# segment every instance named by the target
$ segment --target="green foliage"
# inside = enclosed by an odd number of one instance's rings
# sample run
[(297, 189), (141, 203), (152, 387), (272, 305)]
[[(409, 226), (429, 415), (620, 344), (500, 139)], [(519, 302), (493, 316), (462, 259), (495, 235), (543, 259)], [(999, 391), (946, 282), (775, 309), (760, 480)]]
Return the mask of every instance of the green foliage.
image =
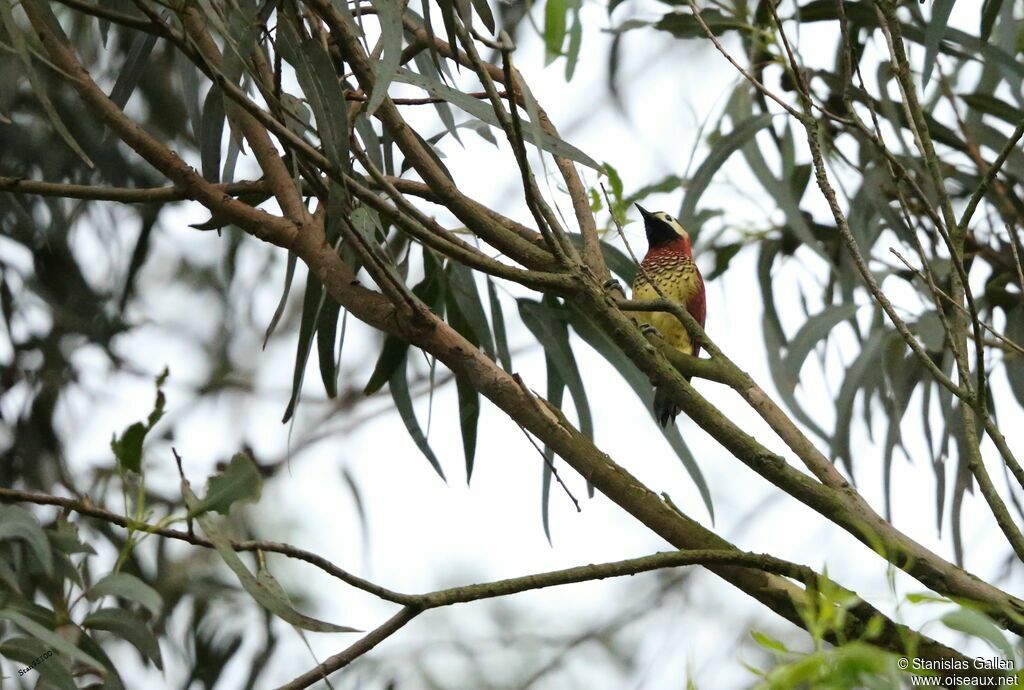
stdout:
[(121, 470), (131, 472), (137, 475), (142, 473), (142, 465), (143, 445), (147, 435), (163, 416), (166, 399), (162, 389), (170, 372), (166, 369), (156, 378), (156, 399), (153, 408), (145, 422), (137, 422), (127, 427), (120, 437), (115, 436), (111, 442), (111, 448)]
[(262, 479), (259, 471), (251, 457), (244, 453), (236, 453), (224, 471), (209, 478), (205, 496), (189, 508), (189, 518), (194, 518), (211, 511), (227, 515), (232, 505), (238, 502), (258, 501), (261, 493)]
[[(864, 688), (891, 689), (906, 687), (908, 675), (929, 676), (942, 675), (941, 671), (917, 668), (909, 662), (917, 656), (914, 647), (908, 647), (899, 654), (882, 650), (869, 644), (882, 630), (880, 618), (875, 617), (865, 630), (861, 639), (845, 640), (841, 632), (845, 612), (859, 603), (859, 599), (839, 590), (826, 579), (816, 601), (801, 609), (801, 616), (807, 624), (814, 650), (807, 652), (792, 648), (763, 632), (751, 631), (754, 641), (771, 655), (775, 664), (764, 670), (748, 667), (760, 677), (758, 688), (783, 690), (799, 687), (825, 688), (831, 690), (851, 690)], [(972, 608), (954, 605), (950, 600), (927, 593), (906, 595), (901, 607), (939, 604), (946, 608), (954, 607), (936, 619), (949, 629), (987, 643), (1010, 668), (1015, 667), (1018, 655), (1003, 633), (988, 616)], [(970, 665), (974, 660), (961, 661)]]

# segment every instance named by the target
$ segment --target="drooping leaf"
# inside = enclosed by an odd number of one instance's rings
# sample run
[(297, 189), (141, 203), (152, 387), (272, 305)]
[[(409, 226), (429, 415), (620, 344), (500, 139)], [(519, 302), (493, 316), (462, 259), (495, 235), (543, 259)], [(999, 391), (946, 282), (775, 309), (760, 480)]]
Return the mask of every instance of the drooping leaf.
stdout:
[[(1019, 403), (1024, 407), (1024, 355), (1012, 352), (1008, 352), (1004, 358), (1005, 373), (1013, 393)], [(1018, 304), (1006, 313), (1006, 327), (1005, 336), (1010, 340), (1018, 344), (1024, 344), (1024, 304)]]
[(162, 597), (156, 590), (135, 576), (125, 572), (113, 572), (106, 576), (90, 588), (85, 594), (90, 601), (95, 601), (105, 596), (113, 596), (129, 600), (139, 604), (147, 610), (155, 617), (159, 615), (163, 605)]
[[(820, 342), (828, 337), (834, 327), (854, 316), (858, 308), (857, 304), (842, 304), (827, 307), (817, 314), (807, 319), (789, 343), (784, 363), (786, 379), (791, 389), (795, 387), (799, 381), (799, 374), (808, 355)], [(769, 285), (764, 289), (771, 289)]]
[(166, 399), (162, 388), (170, 372), (165, 368), (155, 381), (156, 393), (154, 406), (145, 422), (136, 422), (127, 427), (120, 437), (114, 436), (111, 442), (111, 448), (120, 469), (138, 474), (142, 472), (141, 466), (143, 447), (146, 436), (163, 416)]
[(202, 111), (200, 146), (201, 167), (204, 178), (213, 183), (219, 183), (221, 174), (222, 148), (223, 133), (226, 122), (226, 114), (223, 94), (220, 88), (215, 85), (210, 88), (205, 100)]
[(987, 43), (992, 33), (996, 20), (998, 17), (1003, 4), (1003, 0), (984, 0), (981, 9), (980, 34), (980, 39), (982, 43)]
[[(146, 65), (159, 37), (156, 33), (143, 33), (139, 32), (134, 35), (129, 53), (120, 71), (109, 96), (110, 100), (123, 110), (139, 82), (145, 69)], [(169, 11), (165, 10), (161, 13), (165, 18)]]
[(16, 505), (0, 505), (0, 541), (11, 539), (18, 539), (25, 542), (48, 575), (53, 573), (53, 561), (49, 543), (45, 533), (36, 518), (26, 509)]
[[(489, 104), (425, 76), (400, 68), (395, 76), (395, 80), (417, 86), (454, 105), (487, 124), (498, 127), (499, 123), (496, 115)], [(573, 160), (596, 170), (601, 168), (594, 160), (572, 145), (543, 133), (532, 120), (531, 122), (522, 122), (523, 136), (526, 141), (552, 154)]]
[(182, 493), (190, 513), (194, 514), (207, 538), (213, 543), (217, 552), (236, 576), (244, 589), (262, 606), (287, 622), (302, 629), (318, 632), (360, 632), (354, 628), (337, 625), (309, 617), (295, 610), (281, 594), (280, 589), (268, 585), (267, 577), (256, 578), (232, 547), (229, 538), (222, 530), (219, 521), (209, 513), (200, 511), (200, 502), (190, 489), (187, 482), (182, 482)]
[(496, 30), (496, 26), (494, 17), (488, 2), (488, 0), (472, 0), (472, 4), (477, 14), (483, 22), (488, 31), (493, 35)]
[(301, 36), (293, 22), (298, 21), (291, 12), (278, 12), (277, 46), (286, 61), (294, 67), (296, 77), (312, 110), (325, 155), (336, 168), (343, 170), (349, 168), (349, 151), (348, 110), (331, 58), (319, 41)]
[[(552, 541), (550, 525), (550, 493), (554, 470), (555, 457), (553, 448), (545, 444), (543, 452), (541, 504), (542, 502), (542, 526), (547, 539), (550, 545)], [(559, 373), (559, 369), (549, 354), (545, 352), (546, 378), (546, 398), (551, 404), (560, 409), (564, 401), (565, 382)]]
[(546, 0), (544, 7), (544, 29), (543, 33), (546, 52), (546, 60), (548, 64), (561, 54), (566, 35), (569, 0)]
[(323, 305), (318, 316), (316, 331), (319, 368), (327, 397), (332, 398), (337, 397), (337, 364), (335, 358), (335, 346), (338, 334), (338, 323), (341, 306), (325, 293)]
[(879, 329), (871, 332), (859, 354), (846, 370), (835, 404), (836, 427), (830, 442), (832, 459), (843, 461), (852, 477), (852, 457), (850, 445), (850, 431), (854, 415), (853, 408), (856, 396), (865, 386), (866, 378), (879, 371), (880, 367), (881, 349), (883, 342), (883, 332)]
[(80, 662), (101, 673), (106, 673), (104, 666), (94, 658), (77, 647), (57, 632), (48, 628), (21, 612), (8, 606), (0, 609), (0, 620), (7, 620), (34, 638), (56, 651)]
[(287, 303), (287, 299), (289, 294), (297, 263), (297, 255), (289, 251), (288, 256), (284, 285), (280, 299), (266, 331), (263, 342), (264, 350), (270, 338), (282, 316)]
[(978, 611), (965, 607), (961, 607), (956, 610), (944, 615), (940, 620), (944, 625), (952, 630), (965, 633), (984, 641), (1007, 660), (1015, 660), (1015, 653), (1013, 647), (996, 624), (986, 615)]
[(262, 488), (262, 476), (254, 461), (246, 453), (236, 453), (223, 472), (209, 478), (205, 495), (202, 500), (195, 502), (194, 508), (190, 508), (189, 514), (191, 518), (213, 510), (227, 516), (232, 505), (237, 502), (258, 501)]
[(401, 15), (402, 9), (399, 3), (389, 0), (373, 0), (373, 5), (377, 12), (380, 27), (382, 43), (382, 59), (376, 66), (376, 81), (366, 107), (366, 116), (372, 116), (383, 100), (387, 93), (390, 84), (399, 65), (402, 51), (403, 27)]
[(156, 638), (147, 625), (130, 611), (112, 608), (102, 608), (89, 614), (81, 623), (84, 628), (107, 631), (129, 642), (145, 657), (151, 660), (158, 669), (163, 669), (163, 665), (159, 645)]
[(325, 296), (322, 285), (311, 273), (307, 278), (297, 343), (297, 347), (293, 375), (291, 395), (281, 422), (287, 423), (292, 417), (298, 403), (304, 378), (306, 367), (311, 350), (316, 329), (325, 301)]
[[(481, 343), (481, 330), (486, 338), (490, 335), (473, 279), (472, 272), (464, 267), (449, 264), (448, 283), (451, 288), (446, 295), (446, 310), (450, 325), (473, 345), (479, 347)], [(460, 423), (466, 466), (467, 483), (471, 480), (477, 440), (477, 430), (480, 408), (480, 395), (470, 381), (457, 374), (455, 378), (458, 398)], [(472, 323), (464, 308), (480, 311), (472, 317), (477, 321)], [(470, 287), (476, 300), (467, 299)], [(457, 295), (458, 291), (463, 293), (461, 300)]]
[(470, 269), (456, 262), (449, 262), (447, 271), (449, 306), (454, 301), (465, 320), (467, 326), (472, 332), (476, 339), (475, 344), (480, 345), (485, 353), (493, 359), (496, 355), (494, 341), (473, 273)]
[(44, 687), (47, 683), (60, 690), (78, 690), (78, 686), (75, 682), (70, 670), (58, 656), (42, 642), (36, 639), (18, 636), (8, 638), (0, 643), (0, 656), (19, 662), (26, 665), (36, 664), (33, 670), (39, 674), (39, 687)]
[(512, 373), (512, 363), (502, 307), (498, 297), (494, 281), (488, 275), (487, 282), (488, 295), (498, 360), (505, 371)]
[[(575, 332), (608, 361), (619, 373), (640, 399), (644, 407), (654, 420), (653, 403), (654, 393), (649, 380), (629, 359), (608, 336), (591, 322), (589, 318), (570, 303), (567, 310), (567, 317)], [(692, 479), (713, 522), (714, 520), (714, 508), (709, 489), (696, 460), (674, 425), (663, 427), (656, 425), (660, 430)]]
[(460, 376), (456, 376), (456, 385), (459, 407), (459, 415), (466, 465), (467, 485), (471, 479), (477, 443), (477, 433), (480, 410), (480, 395), (471, 382)]
[[(45, 84), (37, 72), (32, 60), (32, 54), (21, 28), (16, 22), (12, 9), (14, 2), (0, 2), (0, 19), (14, 48), (24, 67), (24, 72), (28, 78), (34, 95), (39, 102), (51, 124), (61, 138), (89, 168), (93, 168), (93, 162), (78, 143), (67, 127), (54, 106), (47, 92)], [(70, 43), (60, 26), (49, 4), (38, 0), (24, 0), (32, 3), (35, 10), (41, 13), (57, 34), (57, 39)]]
[(939, 49), (939, 44), (942, 39), (952, 10), (956, 0), (936, 0), (932, 3), (931, 16), (925, 30), (924, 44), (925, 48), (925, 54), (921, 78), (923, 89), (929, 81)]
[(593, 424), (589, 406), (582, 380), (569, 340), (567, 326), (563, 316), (549, 305), (523, 298), (517, 301), (520, 315), (524, 323), (542, 345), (568, 388), (573, 399), (579, 418), (581, 432), (589, 438), (593, 438)]
[(580, 16), (580, 2), (577, 0), (573, 4), (572, 21), (569, 31), (569, 40), (566, 52), (566, 57), (565, 78), (567, 82), (572, 80), (579, 60), (579, 56), (582, 45), (583, 28)]
[(412, 399), (409, 390), (407, 378), (407, 358), (403, 357), (401, 365), (394, 371), (388, 382), (393, 401), (401, 419), (411, 438), (440, 477), (446, 482), (445, 474), (439, 460), (434, 453), (416, 417)]
[[(706, 34), (694, 15), (688, 11), (666, 13), (654, 26), (657, 29), (671, 33), (675, 38), (686, 39), (705, 38)], [(742, 21), (724, 14), (720, 11), (714, 8), (701, 10), (701, 18), (715, 36), (720, 36), (728, 31), (737, 30), (744, 30), (748, 28)]]
[(772, 270), (775, 260), (782, 248), (782, 242), (778, 240), (761, 241), (757, 267), (757, 280), (761, 289), (763, 306), (762, 329), (766, 353), (768, 358), (770, 375), (781, 398), (796, 419), (820, 438), (825, 439), (830, 438), (817, 422), (800, 405), (784, 375), (782, 352), (787, 348), (788, 344), (778, 313), (773, 289)]
[[(364, 395), (370, 395), (381, 389), (404, 363), (409, 346), (408, 342), (393, 336), (387, 336), (375, 367), (363, 391)], [(424, 251), (424, 279), (412, 288), (412, 293), (433, 309), (443, 303), (446, 290), (445, 274), (438, 262), (429, 251)]]

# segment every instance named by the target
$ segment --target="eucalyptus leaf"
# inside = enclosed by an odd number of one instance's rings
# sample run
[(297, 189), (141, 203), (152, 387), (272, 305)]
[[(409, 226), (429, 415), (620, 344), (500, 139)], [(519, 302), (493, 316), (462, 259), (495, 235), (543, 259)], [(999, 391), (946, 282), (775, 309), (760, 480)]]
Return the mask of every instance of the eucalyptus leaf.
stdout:
[(208, 481), (205, 496), (201, 501), (196, 501), (193, 508), (189, 509), (189, 517), (193, 518), (210, 511), (218, 512), (224, 515), (228, 514), (232, 505), (237, 502), (258, 502), (262, 488), (262, 476), (254, 461), (246, 453), (236, 453), (224, 471), (211, 477)]
[(158, 641), (148, 626), (131, 612), (123, 609), (107, 608), (101, 608), (89, 614), (81, 623), (84, 628), (107, 631), (131, 643), (145, 657), (152, 661), (158, 669), (163, 669), (163, 663)]
[(90, 601), (96, 601), (105, 596), (113, 596), (129, 600), (139, 604), (151, 613), (154, 617), (159, 615), (163, 605), (161, 594), (134, 575), (122, 572), (113, 572), (106, 576), (90, 588), (85, 594)]
[(207, 512), (202, 511), (199, 501), (189, 488), (187, 482), (182, 482), (182, 491), (188, 511), (195, 515), (203, 531), (225, 563), (236, 576), (244, 589), (262, 606), (290, 624), (302, 629), (317, 632), (360, 632), (355, 628), (337, 625), (306, 616), (295, 610), (289, 603), (276, 581), (265, 577), (259, 578), (255, 577), (232, 547), (230, 540), (221, 528), (219, 521)]
[[(497, 116), (489, 104), (469, 95), (451, 88), (437, 80), (420, 75), (400, 67), (394, 79), (398, 81), (419, 87), (440, 98), (458, 107), (478, 119), (492, 126), (500, 126)], [(522, 123), (523, 135), (527, 141), (552, 154), (572, 160), (597, 170), (601, 168), (594, 160), (572, 145), (541, 132), (533, 121)]]

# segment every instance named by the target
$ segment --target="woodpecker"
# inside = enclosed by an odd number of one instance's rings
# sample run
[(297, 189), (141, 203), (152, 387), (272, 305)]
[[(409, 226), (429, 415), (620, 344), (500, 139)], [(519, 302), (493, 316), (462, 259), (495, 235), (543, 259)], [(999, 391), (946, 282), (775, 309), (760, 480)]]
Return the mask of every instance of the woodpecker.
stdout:
[[(643, 271), (638, 271), (632, 286), (633, 298), (638, 300), (657, 299), (661, 297), (644, 275), (649, 275), (666, 298), (682, 305), (704, 327), (706, 315), (706, 303), (703, 279), (693, 260), (690, 237), (681, 224), (665, 212), (650, 212), (636, 204), (643, 218), (648, 242), (648, 250), (641, 264)], [(654, 327), (668, 344), (685, 354), (695, 356), (699, 355), (699, 345), (695, 346), (681, 322), (674, 315), (664, 312), (636, 312), (636, 318), (642, 327)], [(656, 389), (654, 403), (655, 416), (662, 427), (666, 427), (681, 411), (660, 389)]]

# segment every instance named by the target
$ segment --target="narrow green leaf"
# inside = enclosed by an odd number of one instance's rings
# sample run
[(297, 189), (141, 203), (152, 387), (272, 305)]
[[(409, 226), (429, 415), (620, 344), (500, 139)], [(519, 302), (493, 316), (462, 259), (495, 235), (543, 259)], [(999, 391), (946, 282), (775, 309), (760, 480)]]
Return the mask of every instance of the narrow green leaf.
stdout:
[(194, 508), (189, 511), (190, 518), (212, 511), (227, 515), (235, 502), (258, 502), (262, 488), (262, 476), (254, 461), (246, 453), (236, 453), (224, 471), (216, 475), (211, 476), (207, 483), (207, 488), (204, 498), (196, 503)]
[(459, 45), (456, 32), (455, 25), (456, 20), (453, 0), (437, 0), (441, 12), (443, 24), (445, 28), (449, 45), (454, 48)]
[(270, 337), (276, 328), (284, 312), (294, 275), (297, 262), (297, 255), (289, 251), (283, 290), (279, 301), (265, 334), (263, 342), (263, 348), (265, 349)]
[(989, 617), (982, 613), (972, 609), (962, 607), (945, 615), (940, 620), (944, 625), (952, 630), (959, 631), (985, 641), (996, 651), (1002, 654), (1003, 658), (1011, 661), (1016, 658), (1013, 647), (996, 624)]
[[(543, 451), (541, 503), (542, 501), (542, 526), (548, 542), (552, 545), (552, 539), (550, 527), (550, 493), (553, 476), (553, 465), (555, 461), (554, 450), (546, 444)], [(545, 352), (546, 376), (546, 398), (553, 405), (561, 409), (563, 402), (566, 385), (564, 379), (560, 376), (558, 367), (547, 352)]]
[(569, 32), (569, 41), (566, 53), (565, 78), (567, 82), (572, 80), (578, 63), (582, 43), (583, 29), (580, 17), (580, 12), (579, 3), (574, 3), (574, 7), (572, 23)]
[(865, 388), (868, 378), (879, 371), (884, 332), (880, 328), (871, 332), (858, 355), (846, 370), (839, 392), (836, 398), (835, 409), (836, 426), (830, 442), (830, 450), (833, 460), (842, 460), (852, 475), (852, 464), (853, 458), (850, 447), (850, 434), (855, 398), (858, 392)]
[(570, 344), (564, 316), (549, 305), (523, 298), (517, 300), (520, 316), (524, 323), (542, 346), (557, 369), (561, 378), (569, 389), (579, 417), (580, 429), (583, 434), (592, 439), (594, 430), (590, 409), (582, 379)]
[[(4, 26), (16, 52), (20, 58), (34, 94), (38, 100), (51, 124), (63, 140), (90, 169), (94, 164), (75, 139), (64, 123), (47, 93), (45, 84), (36, 71), (32, 61), (31, 51), (25, 38), (13, 15), (12, 8), (15, 3), (6, 1), (0, 2), (0, 19)], [(41, 13), (57, 34), (57, 40), (70, 44), (70, 40), (64, 33), (49, 4), (40, 0), (23, 0), (32, 3), (33, 7)]]
[[(476, 289), (471, 270), (450, 263), (448, 284), (451, 288), (446, 295), (446, 305), (449, 324), (460, 334), (475, 346), (480, 346), (481, 334), (479, 330), (483, 329), (483, 335), (489, 337), (490, 333), (477, 294), (475, 302), (467, 298), (466, 293), (470, 287), (475, 295)], [(471, 478), (474, 462), (477, 438), (477, 430), (480, 407), (480, 395), (469, 380), (457, 375), (456, 383), (460, 413), (460, 421), (466, 465), (467, 484)], [(474, 318), (483, 318), (483, 324), (473, 324), (463, 308), (478, 309), (480, 314)], [(456, 295), (463, 291), (462, 300)]]
[(456, 376), (456, 384), (459, 406), (460, 430), (461, 428), (466, 468), (467, 485), (470, 482), (474, 466), (474, 461), (477, 442), (478, 421), (480, 412), (480, 395), (471, 382), (460, 376)]
[(922, 89), (928, 83), (938, 54), (939, 44), (943, 37), (951, 11), (956, 0), (935, 0), (932, 4), (931, 17), (926, 26), (924, 39), (925, 51), (924, 63), (922, 69)]
[(976, 91), (968, 94), (959, 94), (961, 99), (972, 109), (981, 113), (991, 115), (1011, 124), (1015, 125), (1024, 119), (1024, 111), (997, 97), (987, 92)]
[(566, 35), (569, 4), (568, 0), (547, 0), (545, 4), (544, 38), (546, 50), (546, 62), (549, 63), (561, 54)]
[(383, 100), (387, 93), (390, 84), (399, 65), (402, 51), (403, 27), (401, 14), (402, 10), (401, 5), (393, 0), (372, 0), (372, 4), (376, 10), (379, 21), (382, 41), (382, 59), (376, 66), (376, 82), (366, 107), (366, 115), (372, 116)]
[(37, 687), (48, 687), (47, 683), (59, 690), (79, 690), (70, 671), (62, 659), (55, 654), (46, 645), (35, 639), (24, 637), (12, 637), (0, 642), (0, 656), (27, 665), (36, 664), (32, 670), (39, 674), (40, 681)]
[(412, 399), (409, 390), (406, 374), (407, 360), (403, 357), (402, 364), (393, 373), (388, 382), (390, 391), (397, 410), (411, 438), (441, 478), (447, 481), (440, 463), (430, 446), (416, 417)]
[(312, 109), (325, 154), (334, 166), (340, 169), (347, 169), (349, 165), (349, 151), (348, 110), (331, 59), (320, 42), (309, 38), (300, 38), (299, 32), (293, 24), (296, 20), (291, 12), (279, 12), (278, 17), (277, 46), (285, 60), (294, 67), (296, 77), (305, 96)]
[(337, 397), (337, 373), (335, 355), (335, 344), (337, 340), (337, 329), (341, 306), (325, 293), (324, 298), (324, 303), (319, 313), (316, 331), (319, 367), (326, 394), (331, 399)]
[(472, 0), (472, 4), (477, 14), (483, 22), (490, 34), (494, 35), (496, 31), (496, 26), (493, 14), (487, 0)]
[[(156, 33), (135, 33), (128, 56), (120, 71), (109, 96), (110, 100), (123, 110), (139, 82), (145, 69), (148, 60), (159, 37)], [(169, 11), (164, 10), (161, 14), (165, 19)]]
[[(653, 26), (657, 29), (671, 33), (675, 38), (684, 39), (704, 39), (706, 34), (692, 13), (687, 12), (671, 12), (666, 14)], [(701, 17), (714, 35), (719, 36), (728, 31), (737, 30), (748, 30), (748, 25), (738, 19), (726, 15), (714, 8), (702, 10)]]
[(486, 280), (495, 340), (498, 359), (503, 369), (507, 372), (512, 373), (512, 363), (510, 350), (508, 342), (502, 306), (498, 297), (494, 281), (488, 276)]
[(139, 604), (146, 609), (155, 617), (159, 615), (163, 605), (162, 598), (157, 591), (135, 576), (124, 572), (115, 572), (109, 574), (94, 585), (85, 594), (90, 601), (95, 601), (105, 596), (114, 596), (129, 600)]
[(58, 633), (45, 627), (22, 613), (6, 606), (6, 608), (0, 608), (0, 619), (9, 621), (25, 632), (54, 650), (78, 661), (101, 673), (105, 672), (104, 666), (91, 656), (75, 646)]
[(236, 576), (244, 589), (262, 606), (290, 624), (303, 629), (318, 632), (360, 632), (354, 628), (336, 625), (306, 616), (296, 611), (282, 595), (279, 586), (273, 587), (266, 576), (259, 579), (255, 577), (232, 547), (229, 538), (222, 530), (218, 521), (209, 513), (199, 512), (200, 502), (189, 488), (187, 482), (182, 482), (182, 492), (189, 512), (197, 515), (197, 520), (204, 532), (226, 564)]
[(123, 609), (107, 608), (102, 608), (89, 614), (82, 622), (82, 626), (86, 628), (107, 631), (129, 642), (145, 657), (151, 660), (158, 669), (163, 670), (163, 665), (159, 645), (156, 638), (147, 625), (131, 612)]
[(717, 172), (733, 153), (742, 148), (762, 129), (771, 123), (771, 115), (763, 114), (737, 123), (731, 132), (714, 143), (708, 155), (695, 172), (689, 181), (684, 202), (680, 214), (680, 221), (693, 236), (699, 233), (699, 225), (696, 213), (698, 202)]
[[(370, 395), (381, 389), (393, 376), (399, 368), (403, 367), (409, 344), (405, 341), (393, 336), (389, 336), (385, 338), (381, 354), (363, 391), (364, 395)], [(445, 291), (445, 275), (438, 262), (434, 259), (429, 251), (424, 252), (424, 279), (411, 289), (413, 293), (429, 306), (434, 307), (443, 301), (442, 296)]]
[(370, 395), (380, 390), (403, 364), (409, 347), (408, 343), (396, 337), (388, 336), (385, 340), (382, 350), (375, 367), (363, 391), (364, 395)]
[(751, 635), (755, 642), (764, 649), (775, 652), (788, 653), (788, 648), (781, 642), (765, 633), (754, 630), (752, 630)]
[(472, 270), (456, 262), (449, 262), (447, 273), (448, 277), (449, 296), (453, 298), (466, 322), (466, 324), (472, 331), (478, 344), (488, 356), (494, 359), (496, 355), (494, 341)]
[(24, 540), (48, 575), (53, 573), (53, 561), (49, 543), (45, 533), (36, 518), (26, 509), (16, 505), (0, 505), (0, 541), (11, 539)]
[(782, 353), (788, 344), (778, 313), (773, 292), (772, 268), (776, 258), (781, 252), (782, 244), (780, 240), (761, 241), (757, 267), (757, 282), (761, 291), (763, 311), (762, 330), (769, 367), (769, 371), (780, 396), (794, 417), (821, 439), (829, 439), (828, 435), (810, 416), (799, 403), (785, 378)]
[(204, 178), (211, 182), (220, 183), (222, 152), (222, 142), (226, 116), (224, 100), (222, 90), (215, 85), (210, 88), (203, 105), (202, 114), (200, 144), (200, 153), (202, 173)]
[[(609, 362), (619, 373), (640, 399), (645, 410), (655, 419), (653, 408), (654, 392), (646, 375), (641, 372), (606, 334), (594, 325), (587, 316), (570, 303), (567, 312), (569, 321), (576, 333)], [(692, 479), (713, 522), (714, 518), (714, 508), (709, 489), (695, 458), (682, 438), (676, 426), (662, 427), (656, 424)]]
[(324, 302), (324, 294), (322, 286), (314, 276), (308, 275), (299, 330), (291, 393), (289, 401), (282, 419), (282, 423), (288, 422), (293, 415), (299, 399), (309, 356), (312, 348), (313, 338)]
[[(496, 115), (490, 105), (476, 98), (447, 86), (434, 79), (400, 68), (397, 73), (395, 80), (422, 88), (435, 96), (441, 98), (465, 111), (474, 117), (495, 127), (500, 126)], [(532, 121), (523, 123), (523, 134), (526, 141), (554, 155), (570, 159), (597, 170), (601, 167), (591, 158), (575, 147), (560, 139), (554, 138), (540, 131), (536, 124)]]
[(981, 10), (980, 33), (980, 40), (983, 44), (988, 42), (991, 36), (995, 23), (1003, 4), (1003, 0), (984, 0)]
[(853, 317), (859, 306), (852, 303), (825, 307), (820, 313), (809, 318), (801, 327), (789, 343), (784, 362), (786, 380), (791, 390), (799, 383), (799, 374), (808, 355), (821, 341), (826, 339), (836, 325)]
[[(1004, 358), (1005, 374), (1010, 385), (1011, 390), (1019, 403), (1024, 407), (1024, 355), (1008, 353)], [(1006, 313), (1006, 323), (1005, 336), (1012, 341), (1019, 344), (1024, 343), (1024, 304), (1018, 304)]]

